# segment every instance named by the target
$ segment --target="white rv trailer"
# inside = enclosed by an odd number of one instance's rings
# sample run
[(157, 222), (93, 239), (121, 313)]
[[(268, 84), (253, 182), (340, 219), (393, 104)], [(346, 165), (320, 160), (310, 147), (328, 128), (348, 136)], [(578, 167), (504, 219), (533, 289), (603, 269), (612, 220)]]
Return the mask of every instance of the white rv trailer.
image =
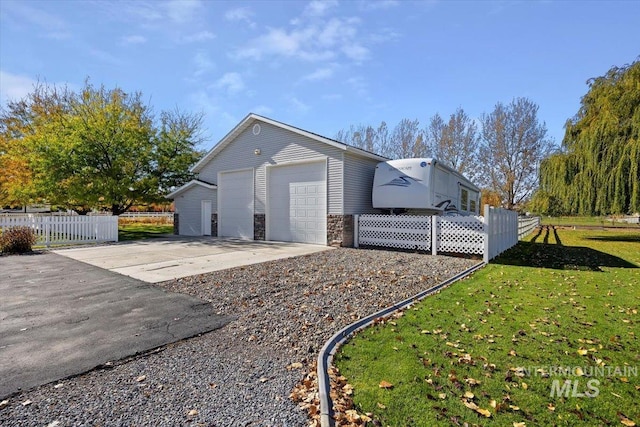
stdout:
[(380, 163), (376, 166), (372, 194), (373, 207), (394, 212), (404, 212), (408, 210), (418, 210), (427, 214), (439, 214), (456, 213), (466, 215), (478, 215), (480, 207), (480, 189), (460, 173), (436, 160), (431, 158), (416, 158), (392, 160)]

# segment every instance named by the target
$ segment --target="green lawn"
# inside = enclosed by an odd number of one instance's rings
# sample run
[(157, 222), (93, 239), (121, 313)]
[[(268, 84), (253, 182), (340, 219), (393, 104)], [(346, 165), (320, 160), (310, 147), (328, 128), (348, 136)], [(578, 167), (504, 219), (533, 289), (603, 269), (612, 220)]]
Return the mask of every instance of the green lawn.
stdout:
[[(386, 426), (481, 425), (485, 426), (620, 425), (640, 424), (640, 317), (640, 232), (555, 230), (549, 228), (521, 243), (469, 278), (457, 283), (408, 310), (401, 318), (366, 329), (342, 348), (333, 362), (354, 388), (353, 397), (357, 409), (362, 413), (371, 413)], [(392, 388), (380, 388), (382, 381), (392, 384)]]
[(173, 233), (173, 224), (159, 224), (137, 223), (131, 223), (129, 224), (120, 224), (118, 228), (118, 237), (119, 241), (139, 240), (144, 239), (158, 237), (164, 235)]

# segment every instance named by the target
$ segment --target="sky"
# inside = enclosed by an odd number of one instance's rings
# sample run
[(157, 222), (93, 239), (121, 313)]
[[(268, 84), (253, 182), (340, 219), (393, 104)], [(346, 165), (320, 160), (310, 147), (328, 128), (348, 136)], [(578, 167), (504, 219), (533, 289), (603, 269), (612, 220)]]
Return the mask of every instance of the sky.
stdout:
[(38, 81), (79, 90), (88, 77), (94, 85), (140, 93), (155, 112), (175, 109), (204, 115), (205, 150), (212, 147), (250, 112), (333, 138), (339, 130), (361, 124), (378, 126), (384, 120), (392, 129), (402, 118), (418, 119), (424, 127), (436, 112), (446, 118), (460, 106), (474, 120), (492, 111), (497, 102), (508, 103), (517, 97), (526, 97), (539, 106), (538, 119), (547, 125), (548, 134), (558, 145), (564, 136), (564, 123), (579, 111), (581, 97), (588, 92), (587, 79), (604, 75), (611, 67), (629, 64), (640, 56), (640, 1), (441, 1), (437, 0), (417, 1), (212, 1), (202, 0), (70, 1), (0, 0), (0, 104), (26, 96)]

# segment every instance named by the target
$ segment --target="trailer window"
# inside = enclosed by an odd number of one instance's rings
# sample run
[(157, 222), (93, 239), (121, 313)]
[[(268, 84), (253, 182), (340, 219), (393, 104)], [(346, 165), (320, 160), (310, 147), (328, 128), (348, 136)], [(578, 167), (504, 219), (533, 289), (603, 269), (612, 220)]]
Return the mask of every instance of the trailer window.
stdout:
[(474, 199), (470, 200), (470, 211), (474, 213), (477, 213), (476, 206), (476, 200), (472, 200)]
[(468, 211), (468, 190), (467, 190), (463, 188), (461, 190), (461, 195), (460, 199), (461, 209), (463, 211)]

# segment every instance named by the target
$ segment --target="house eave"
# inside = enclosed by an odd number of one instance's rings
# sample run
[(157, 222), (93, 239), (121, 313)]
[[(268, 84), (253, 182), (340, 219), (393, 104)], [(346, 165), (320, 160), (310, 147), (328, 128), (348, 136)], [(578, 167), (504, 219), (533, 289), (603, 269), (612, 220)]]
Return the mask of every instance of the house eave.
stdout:
[(213, 190), (217, 190), (217, 185), (215, 184), (208, 183), (204, 181), (198, 180), (192, 180), (187, 183), (165, 196), (165, 198), (170, 199), (174, 199), (182, 193), (195, 186), (201, 186), (205, 188)]

